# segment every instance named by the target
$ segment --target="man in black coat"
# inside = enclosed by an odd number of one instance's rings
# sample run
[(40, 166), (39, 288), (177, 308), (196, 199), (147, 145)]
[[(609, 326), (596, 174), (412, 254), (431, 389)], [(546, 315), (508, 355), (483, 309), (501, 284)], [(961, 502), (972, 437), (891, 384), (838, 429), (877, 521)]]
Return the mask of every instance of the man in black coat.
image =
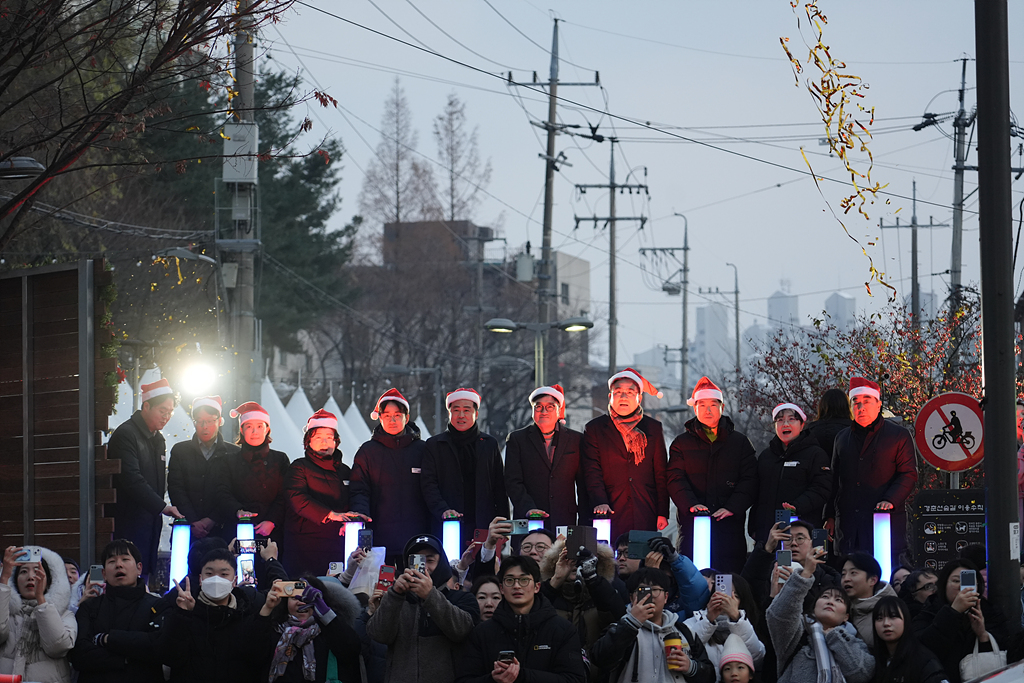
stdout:
[(692, 557), (693, 547), (693, 517), (698, 514), (711, 514), (711, 566), (723, 572), (739, 572), (747, 558), (744, 525), (745, 514), (754, 501), (757, 489), (755, 452), (747, 437), (734, 429), (731, 419), (722, 415), (723, 395), (719, 388), (705, 376), (695, 386), (692, 396), (687, 401), (697, 415), (686, 423), (684, 432), (675, 438), (670, 448), (668, 471), (669, 492), (679, 511), (680, 553)]
[(175, 506), (166, 504), (164, 498), (166, 487), (166, 442), (160, 431), (166, 425), (173, 413), (176, 403), (173, 391), (165, 378), (141, 387), (142, 407), (114, 431), (107, 446), (108, 458), (121, 460), (120, 473), (113, 476), (118, 501), (114, 506), (114, 532), (118, 537), (131, 539), (141, 551), (142, 562), (147, 571), (155, 567), (163, 514), (178, 519), (183, 515)]
[(784, 403), (774, 407), (773, 418), (776, 435), (757, 458), (757, 497), (749, 516), (748, 531), (756, 543), (765, 543), (775, 520), (775, 510), (788, 509), (795, 516), (817, 528), (822, 527), (822, 512), (830, 496), (832, 482), (831, 459), (808, 431), (803, 430), (806, 414), (796, 404)]
[[(503, 561), (498, 576), (503, 599), (491, 619), (476, 626), (464, 646), (458, 662), (456, 683), (491, 683), (498, 681), (532, 680), (541, 676), (546, 683), (584, 683), (587, 678), (587, 670), (582, 658), (580, 642), (576, 630), (570, 622), (558, 615), (552, 605), (540, 593), (540, 568), (536, 561), (526, 556), (516, 556)], [(503, 661), (498, 655), (503, 652), (515, 652), (511, 661)]]
[(119, 539), (108, 544), (101, 554), (105, 591), (96, 597), (87, 598), (80, 606), (76, 615), (78, 627), (76, 642), (68, 657), (77, 672), (79, 683), (163, 683), (163, 674), (157, 646), (162, 615), (159, 611), (160, 598), (147, 592), (145, 584), (140, 580), (143, 568), (139, 549), (130, 541)]
[(234, 525), (226, 531), (223, 524), (216, 521), (217, 513), (216, 494), (217, 484), (209, 474), (213, 470), (215, 461), (239, 452), (239, 446), (224, 441), (220, 433), (220, 428), (224, 422), (222, 415), (222, 401), (220, 396), (207, 396), (193, 400), (190, 413), (197, 430), (191, 440), (176, 443), (171, 450), (167, 476), (167, 487), (171, 502), (192, 525), (192, 540), (198, 540), (212, 534), (229, 540), (234, 537)]
[(833, 495), (825, 510), (825, 527), (837, 537), (838, 555), (847, 555), (858, 550), (871, 553), (873, 549), (873, 512), (887, 512), (891, 513), (891, 537), (893, 566), (898, 566), (900, 555), (907, 547), (905, 502), (916, 485), (918, 478), (915, 447), (909, 431), (884, 419), (881, 413), (880, 390), (878, 383), (855, 376), (850, 383), (850, 396), (855, 423), (837, 435), (832, 459)]
[(564, 392), (560, 384), (536, 388), (528, 397), (533, 409), (533, 424), (508, 434), (505, 452), (505, 486), (513, 505), (514, 518), (543, 517), (547, 528), (553, 530), (558, 526), (590, 524), (590, 508), (587, 503), (586, 488), (580, 463), (582, 434), (564, 426)]
[(460, 388), (446, 395), (446, 404), (449, 414), (449, 423), (445, 431), (428, 439), (423, 457), (421, 483), (423, 498), (432, 516), (432, 532), (440, 537), (443, 521), (460, 520), (461, 539), (460, 548), (465, 548), (473, 539), (474, 530), (486, 527), (494, 517), (508, 517), (508, 499), (505, 489), (502, 461), (497, 441), (494, 437), (480, 432), (477, 420), (481, 398), (477, 391), (467, 388)]
[(583, 433), (582, 465), (589, 498), (595, 516), (612, 516), (612, 539), (629, 530), (663, 530), (668, 524), (669, 498), (665, 475), (667, 456), (661, 422), (643, 414), (641, 401), (643, 392), (660, 396), (659, 392), (635, 370), (629, 368), (609, 378), (609, 413), (588, 422)]

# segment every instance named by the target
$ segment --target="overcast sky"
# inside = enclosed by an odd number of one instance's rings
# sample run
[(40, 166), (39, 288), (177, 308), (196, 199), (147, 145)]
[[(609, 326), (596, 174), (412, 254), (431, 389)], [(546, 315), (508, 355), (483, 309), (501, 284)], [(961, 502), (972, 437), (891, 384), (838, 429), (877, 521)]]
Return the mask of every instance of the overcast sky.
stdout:
[[(818, 143), (825, 130), (801, 76), (799, 88), (778, 39), (788, 35), (795, 57), (807, 58), (797, 27), (798, 18), (786, 0), (700, 3), (509, 0), (405, 0), (303, 0), (311, 5), (489, 72), (512, 72), (517, 80), (547, 79), (553, 15), (560, 18), (561, 81), (592, 81), (597, 69), (603, 87), (563, 87), (558, 94), (587, 107), (655, 125), (660, 133), (563, 102), (558, 111), (563, 124), (599, 124), (599, 132), (623, 138), (616, 164), (618, 182), (646, 177), (651, 197), (620, 196), (619, 216), (647, 215), (645, 230), (630, 222), (619, 223), (619, 364), (658, 344), (680, 345), (680, 298), (667, 296), (641, 268), (666, 277), (675, 268), (640, 258), (639, 247), (683, 245), (683, 212), (690, 227), (690, 338), (695, 332), (695, 307), (707, 302), (697, 288), (733, 289), (732, 261), (738, 267), (742, 327), (766, 319), (766, 298), (784, 285), (800, 297), (800, 316), (818, 314), (832, 290), (855, 295), (859, 309), (875, 310), (885, 303), (886, 289), (875, 286), (873, 299), (867, 296), (868, 261), (830, 214), (850, 186), (823, 182), (824, 199), (809, 177), (780, 167), (805, 170), (801, 145), (818, 175), (845, 180), (840, 164)], [(544, 132), (529, 123), (547, 118), (546, 96), (401, 44), (301, 5), (282, 25), (266, 30), (263, 46), (283, 68), (300, 71), (339, 100), (339, 109), (317, 109), (316, 132), (330, 131), (346, 145), (338, 227), (358, 211), (358, 195), (380, 134), (376, 131), (395, 73), (399, 74), (419, 133), (419, 153), (437, 159), (430, 125), (453, 90), (466, 103), (469, 120), (479, 127), (480, 152), (493, 163), (493, 177), (474, 221), (489, 226), (500, 220), (510, 250), (541, 243)], [(911, 131), (923, 112), (955, 112), (961, 56), (974, 57), (973, 2), (830, 2), (819, 3), (829, 20), (823, 34), (833, 56), (870, 85), (864, 104), (875, 109), (873, 179), (889, 185), (886, 191), (909, 198), (916, 177), (919, 222), (952, 222), (952, 126)], [(606, 333), (608, 290), (607, 234), (584, 223), (575, 231), (573, 215), (608, 215), (608, 194), (594, 191), (578, 196), (574, 183), (607, 183), (609, 145), (562, 136), (557, 143), (571, 165), (556, 176), (553, 245), (591, 261), (592, 313), (601, 339)], [(867, 208), (872, 221), (850, 215), (845, 222), (902, 296), (910, 293), (910, 230), (878, 230), (878, 221), (910, 223), (910, 200), (892, 197)], [(949, 266), (951, 229), (942, 228), (920, 233), (921, 290), (946, 296)], [(977, 193), (966, 201), (963, 282), (978, 281)], [(1022, 5), (1010, 2), (1011, 106), (1020, 106)], [(967, 108), (975, 106), (974, 61), (967, 63)], [(1024, 181), (1014, 184), (1014, 218), (1024, 191)], [(965, 194), (976, 188), (976, 173), (966, 173)], [(672, 134), (712, 144), (719, 149), (672, 138)], [(605, 355), (606, 342), (598, 341), (595, 357)]]

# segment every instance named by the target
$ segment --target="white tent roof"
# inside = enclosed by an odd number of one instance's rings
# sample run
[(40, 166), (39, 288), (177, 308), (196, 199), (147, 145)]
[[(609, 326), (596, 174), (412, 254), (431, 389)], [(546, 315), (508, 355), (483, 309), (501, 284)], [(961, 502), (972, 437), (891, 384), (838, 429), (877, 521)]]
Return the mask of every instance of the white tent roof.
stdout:
[(302, 433), (306, 423), (314, 411), (301, 386), (300, 385), (289, 400), (286, 410), (293, 423), (299, 430)]
[(343, 463), (352, 467), (354, 460), (354, 456), (362, 442), (357, 439), (343, 416), (343, 411), (331, 395), (323, 407), (324, 410), (333, 414), (338, 417), (338, 431), (341, 441), (340, 447), (343, 455)]
[(432, 436), (421, 416), (418, 416), (415, 421), (415, 423), (420, 430), (421, 434), (421, 438), (424, 440)]
[(360, 444), (369, 440), (372, 435), (371, 431), (367, 424), (359, 413), (356, 405), (353, 401), (347, 411), (344, 415), (344, 419), (355, 437)]
[(261, 389), (261, 398), (260, 403), (267, 412), (270, 418), (271, 430), (273, 441), (270, 448), (283, 452), (288, 455), (290, 461), (294, 461), (304, 456), (303, 439), (302, 432), (295, 425), (277, 394), (269, 379), (265, 377)]

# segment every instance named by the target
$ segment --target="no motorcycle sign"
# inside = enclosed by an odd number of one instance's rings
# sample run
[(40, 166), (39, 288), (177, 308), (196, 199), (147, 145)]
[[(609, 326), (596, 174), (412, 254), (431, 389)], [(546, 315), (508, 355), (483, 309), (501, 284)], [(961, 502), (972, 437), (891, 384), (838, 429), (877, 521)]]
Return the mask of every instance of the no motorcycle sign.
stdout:
[(915, 421), (915, 442), (924, 459), (939, 470), (954, 472), (964, 471), (977, 465), (983, 458), (983, 443), (984, 417), (976, 398), (964, 393), (952, 392), (938, 395), (923, 406)]

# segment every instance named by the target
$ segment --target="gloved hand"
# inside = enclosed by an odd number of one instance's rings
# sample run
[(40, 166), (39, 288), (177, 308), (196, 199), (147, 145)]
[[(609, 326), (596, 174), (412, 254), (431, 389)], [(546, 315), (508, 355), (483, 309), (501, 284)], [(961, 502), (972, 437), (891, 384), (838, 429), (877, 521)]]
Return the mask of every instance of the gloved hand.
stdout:
[(670, 564), (674, 562), (679, 555), (669, 539), (662, 537), (655, 537), (648, 540), (648, 546), (652, 551), (660, 553), (665, 561)]
[(598, 578), (598, 557), (594, 555), (590, 555), (590, 557), (579, 564), (579, 573), (584, 582), (590, 583)]
[(306, 605), (311, 605), (318, 615), (323, 616), (329, 612), (330, 608), (323, 599), (322, 592), (318, 589), (312, 586), (307, 586), (299, 600)]

